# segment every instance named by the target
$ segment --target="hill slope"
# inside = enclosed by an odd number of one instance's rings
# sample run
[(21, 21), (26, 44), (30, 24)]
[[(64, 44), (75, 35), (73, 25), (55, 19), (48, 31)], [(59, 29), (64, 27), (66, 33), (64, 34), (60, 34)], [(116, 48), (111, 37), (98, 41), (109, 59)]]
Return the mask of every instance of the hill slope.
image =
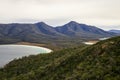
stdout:
[(51, 38), (56, 36), (57, 38), (59, 36), (60, 38), (62, 34), (61, 34), (57, 32), (56, 31), (54, 28), (42, 22), (34, 24), (0, 24), (0, 33), (2, 38), (6, 37), (15, 38), (23, 40), (24, 40), (28, 41), (26, 40), (38, 39), (39, 40), (43, 38), (48, 38), (46, 37), (50, 38), (51, 36)]
[(113, 34), (109, 32), (107, 32), (94, 26), (92, 26), (84, 24), (80, 24), (74, 21), (72, 21), (62, 26), (54, 28), (57, 30), (57, 31), (65, 35), (72, 37), (85, 37), (83, 38), (87, 37), (86, 38), (90, 37), (94, 38), (97, 37), (95, 38), (106, 37), (114, 35)]
[(99, 42), (97, 44), (90, 46), (82, 46), (78, 47), (55, 52), (48, 54), (42, 54), (35, 56), (24, 57), (24, 58), (17, 60), (15, 60), (6, 65), (4, 68), (0, 69), (0, 76), (1, 80), (120, 80), (120, 57), (120, 37), (116, 37), (114, 38)]
[(120, 34), (120, 30), (109, 30), (109, 32), (111, 32), (115, 33)]
[[(72, 21), (71, 22), (65, 25), (60, 27), (55, 27), (57, 28), (48, 25), (43, 22), (41, 22), (33, 24), (20, 24), (16, 23), (12, 24), (0, 24), (0, 41), (1, 43), (5, 43), (10, 41), (15, 42), (19, 41), (36, 42), (40, 43), (44, 42), (43, 43), (48, 41), (52, 41), (54, 42), (56, 40), (60, 40), (67, 39), (73, 37), (81, 39), (85, 38), (89, 39), (87, 38), (94, 38), (107, 37), (114, 36), (114, 34), (110, 33), (96, 27), (83, 24), (80, 24), (76, 22)], [(12, 39), (14, 40), (11, 40)]]

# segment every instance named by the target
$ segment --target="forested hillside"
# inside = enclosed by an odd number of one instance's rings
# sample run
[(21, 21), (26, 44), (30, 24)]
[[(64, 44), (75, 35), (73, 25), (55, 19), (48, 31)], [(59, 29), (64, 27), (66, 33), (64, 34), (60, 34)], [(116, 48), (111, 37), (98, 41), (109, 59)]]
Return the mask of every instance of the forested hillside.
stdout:
[(47, 54), (40, 54), (36, 56), (23, 57), (22, 59), (15, 60), (6, 65), (4, 68), (0, 69), (0, 79), (3, 80), (120, 80), (120, 37), (116, 37), (103, 41), (97, 43), (97, 44), (90, 46), (83, 46), (67, 49), (51, 53)]

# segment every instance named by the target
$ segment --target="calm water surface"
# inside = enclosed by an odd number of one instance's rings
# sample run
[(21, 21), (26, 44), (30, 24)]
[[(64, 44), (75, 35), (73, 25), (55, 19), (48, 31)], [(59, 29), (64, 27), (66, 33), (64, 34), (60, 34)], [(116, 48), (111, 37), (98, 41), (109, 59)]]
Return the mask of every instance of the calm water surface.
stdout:
[(22, 45), (0, 45), (0, 67), (2, 67), (9, 62), (16, 58), (20, 58), (24, 56), (35, 55), (41, 53), (50, 53), (52, 50), (46, 48), (34, 46)]

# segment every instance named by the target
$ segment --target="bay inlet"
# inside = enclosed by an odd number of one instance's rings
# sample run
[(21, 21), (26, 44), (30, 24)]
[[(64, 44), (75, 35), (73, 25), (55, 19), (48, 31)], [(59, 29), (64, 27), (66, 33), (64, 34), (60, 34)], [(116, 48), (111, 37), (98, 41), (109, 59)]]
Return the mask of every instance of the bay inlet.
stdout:
[(0, 67), (2, 67), (6, 64), (15, 59), (21, 58), (25, 56), (34, 55), (40, 54), (43, 53), (49, 53), (53, 51), (47, 48), (35, 46), (23, 45), (0, 45)]

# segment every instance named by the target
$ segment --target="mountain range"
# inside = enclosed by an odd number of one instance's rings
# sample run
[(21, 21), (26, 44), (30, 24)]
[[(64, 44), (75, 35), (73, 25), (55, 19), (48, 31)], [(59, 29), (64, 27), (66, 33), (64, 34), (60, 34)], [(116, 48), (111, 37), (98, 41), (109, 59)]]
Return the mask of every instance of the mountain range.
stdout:
[(97, 37), (96, 38), (102, 37), (106, 37), (114, 35), (113, 34), (109, 32), (107, 32), (101, 29), (94, 26), (92, 26), (84, 24), (80, 24), (76, 22), (72, 21), (62, 26), (54, 28), (57, 30), (55, 31), (59, 31), (58, 32), (71, 37), (95, 37), (93, 38)]
[(35, 42), (39, 43), (54, 42), (59, 40), (70, 39), (68, 40), (75, 38), (82, 40), (83, 39), (97, 39), (103, 37), (109, 37), (114, 36), (117, 34), (112, 32), (109, 32), (105, 31), (94, 26), (87, 25), (85, 24), (81, 24), (74, 21), (72, 21), (62, 26), (52, 27), (54, 26), (47, 25), (47, 24), (43, 22), (39, 22), (34, 24), (21, 24), (17, 23), (5, 24), (0, 24), (0, 44), (5, 43), (11, 43), (23, 41), (28, 42)]

